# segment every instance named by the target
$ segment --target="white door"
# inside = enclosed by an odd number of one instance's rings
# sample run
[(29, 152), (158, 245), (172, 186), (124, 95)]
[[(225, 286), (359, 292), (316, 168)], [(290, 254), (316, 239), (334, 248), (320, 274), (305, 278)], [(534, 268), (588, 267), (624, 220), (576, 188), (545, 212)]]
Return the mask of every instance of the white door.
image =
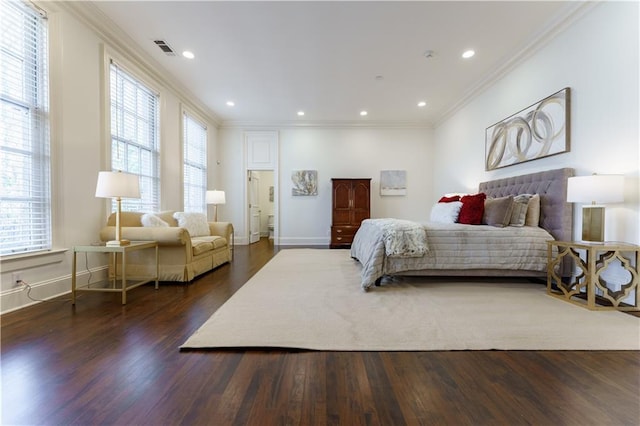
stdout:
[(253, 171), (248, 172), (249, 205), (249, 243), (251, 244), (260, 240), (260, 214), (261, 212), (259, 202), (259, 177), (257, 173)]

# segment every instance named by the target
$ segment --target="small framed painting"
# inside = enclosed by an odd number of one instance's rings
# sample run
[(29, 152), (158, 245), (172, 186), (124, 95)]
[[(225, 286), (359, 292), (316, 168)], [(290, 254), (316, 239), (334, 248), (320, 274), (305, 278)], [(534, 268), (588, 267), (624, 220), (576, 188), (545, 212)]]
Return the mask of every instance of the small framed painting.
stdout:
[(406, 195), (407, 191), (406, 184), (406, 170), (384, 170), (380, 172), (380, 196), (401, 196)]
[(497, 123), (487, 128), (485, 134), (485, 170), (492, 170), (567, 152), (570, 150), (570, 88), (567, 87)]
[(318, 194), (317, 189), (317, 170), (301, 170), (297, 171), (292, 171), (292, 184), (293, 182), (292, 195), (295, 196), (314, 196)]

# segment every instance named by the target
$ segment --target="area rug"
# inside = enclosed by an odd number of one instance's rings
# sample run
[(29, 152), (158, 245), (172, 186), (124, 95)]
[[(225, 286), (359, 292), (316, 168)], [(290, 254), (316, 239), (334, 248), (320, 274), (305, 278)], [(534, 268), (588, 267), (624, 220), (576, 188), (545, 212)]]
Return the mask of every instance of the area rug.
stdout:
[(360, 287), (360, 264), (349, 257), (349, 250), (301, 249), (286, 249), (281, 251), (226, 302), (182, 345), (182, 349), (259, 347), (344, 351), (514, 350), (640, 350), (640, 318), (616, 311), (591, 311), (547, 295), (545, 285), (516, 280), (476, 280), (465, 278), (428, 278), (410, 277), (391, 280), (366, 293)]

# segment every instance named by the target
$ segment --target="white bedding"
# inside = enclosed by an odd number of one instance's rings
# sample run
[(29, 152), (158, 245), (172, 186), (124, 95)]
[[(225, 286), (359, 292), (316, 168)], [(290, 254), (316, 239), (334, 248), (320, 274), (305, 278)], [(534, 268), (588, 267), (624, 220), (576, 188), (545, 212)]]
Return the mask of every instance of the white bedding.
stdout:
[(355, 236), (351, 249), (351, 256), (362, 263), (362, 288), (367, 290), (380, 278), (385, 275), (391, 275), (409, 271), (432, 270), (495, 270), (538, 271), (543, 274), (547, 267), (547, 241), (554, 239), (547, 231), (538, 227), (506, 227), (502, 228), (485, 225), (476, 225), (429, 223), (423, 224), (426, 234), (428, 250), (423, 257), (392, 257), (386, 256), (382, 231), (372, 222), (364, 221)]

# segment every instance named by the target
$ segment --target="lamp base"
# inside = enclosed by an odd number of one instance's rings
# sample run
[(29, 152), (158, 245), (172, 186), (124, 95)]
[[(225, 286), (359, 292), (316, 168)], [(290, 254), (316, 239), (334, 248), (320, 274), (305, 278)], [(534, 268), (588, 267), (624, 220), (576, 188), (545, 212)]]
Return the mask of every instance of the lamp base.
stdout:
[(599, 242), (604, 242), (604, 226), (605, 210), (604, 206), (583, 206), (582, 235), (582, 241)]
[(130, 240), (122, 239), (120, 240), (114, 240), (106, 242), (106, 246), (117, 247), (130, 245)]

